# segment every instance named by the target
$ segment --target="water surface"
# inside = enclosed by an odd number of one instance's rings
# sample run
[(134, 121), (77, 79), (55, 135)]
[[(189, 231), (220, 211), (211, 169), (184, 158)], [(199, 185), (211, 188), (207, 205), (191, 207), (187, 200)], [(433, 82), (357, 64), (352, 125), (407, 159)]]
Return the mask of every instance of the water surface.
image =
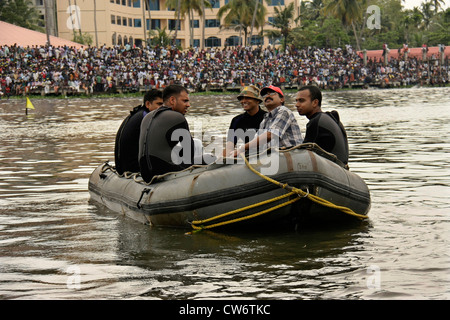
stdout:
[[(308, 299), (450, 299), (449, 219), (450, 197), (450, 88), (415, 88), (406, 89), (329, 92), (324, 94), (323, 110), (337, 109), (349, 135), (351, 170), (364, 178), (371, 191), (372, 203), (369, 223), (341, 228), (321, 227), (293, 232), (226, 233), (204, 232), (189, 236), (182, 230), (149, 227), (91, 203), (87, 187), (89, 175), (98, 164), (113, 159), (115, 133), (130, 109), (140, 103), (140, 99), (32, 99), (35, 109), (25, 116), (25, 100), (0, 100), (0, 299)], [(223, 137), (232, 117), (242, 112), (235, 95), (191, 96), (192, 106), (187, 116), (193, 133), (213, 132), (213, 136)], [(303, 133), (308, 120), (297, 115)], [(287, 105), (293, 107), (295, 93), (287, 96)]]

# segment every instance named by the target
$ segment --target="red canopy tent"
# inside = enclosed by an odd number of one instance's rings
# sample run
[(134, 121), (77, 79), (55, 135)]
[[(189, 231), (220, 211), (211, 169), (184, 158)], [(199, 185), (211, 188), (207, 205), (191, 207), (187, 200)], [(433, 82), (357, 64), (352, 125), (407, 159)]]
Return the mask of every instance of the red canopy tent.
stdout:
[[(15, 45), (24, 47), (31, 46), (42, 46), (46, 45), (47, 41), (47, 34), (21, 27), (2, 21), (0, 21), (0, 46), (6, 45), (11, 46)], [(58, 37), (50, 36), (50, 44), (53, 46), (64, 46), (75, 47), (78, 49), (86, 46), (81, 44), (71, 41), (64, 39)]]
[[(383, 56), (383, 50), (367, 50), (367, 60), (380, 60)], [(408, 57), (412, 58), (415, 57), (421, 60), (423, 56), (423, 52), (421, 47), (417, 48), (409, 48)], [(439, 47), (428, 47), (427, 58), (434, 56), (435, 58), (439, 58), (440, 54), (439, 53)], [(399, 54), (398, 49), (389, 49), (388, 58), (393, 58), (398, 59)], [(450, 46), (446, 46), (444, 51), (445, 57), (450, 57)], [(363, 51), (357, 51), (361, 58), (363, 57)], [(403, 47), (400, 52), (403, 57), (404, 52)]]

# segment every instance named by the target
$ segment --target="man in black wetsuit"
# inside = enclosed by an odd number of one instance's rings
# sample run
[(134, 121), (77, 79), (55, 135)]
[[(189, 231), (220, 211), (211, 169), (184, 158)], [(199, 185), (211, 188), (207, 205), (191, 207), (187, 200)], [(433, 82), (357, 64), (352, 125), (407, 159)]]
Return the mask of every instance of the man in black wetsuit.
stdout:
[(346, 131), (340, 120), (338, 112), (334, 110), (330, 112), (324, 112), (321, 110), (322, 96), (320, 89), (315, 86), (305, 86), (300, 88), (296, 96), (296, 108), (300, 115), (306, 116), (309, 120), (306, 130), (306, 134), (303, 143), (315, 143), (320, 146), (324, 150), (333, 154), (343, 163), (346, 165), (348, 164), (349, 151)]
[(223, 156), (226, 156), (230, 151), (234, 150), (235, 146), (239, 139), (243, 140), (243, 143), (247, 143), (253, 139), (266, 112), (260, 108), (259, 104), (263, 102), (262, 98), (260, 95), (260, 90), (255, 86), (251, 85), (243, 88), (237, 98), (240, 102), (245, 112), (238, 115), (233, 118), (230, 124), (227, 137), (226, 147), (223, 152)]
[(143, 101), (143, 105), (140, 105), (134, 108), (122, 123), (116, 135), (115, 146), (115, 166), (118, 173), (122, 174), (125, 172), (131, 172), (135, 173), (140, 171), (138, 159), (139, 147), (139, 136), (141, 123), (146, 114), (158, 108), (163, 105), (162, 91), (153, 89), (146, 92)]
[[(163, 91), (163, 101), (164, 105), (146, 116), (142, 122), (139, 140), (139, 163), (142, 177), (146, 182), (150, 182), (155, 175), (161, 175), (168, 172), (178, 171), (189, 167), (194, 164), (194, 144), (185, 115), (190, 106), (189, 93), (185, 87), (178, 85), (169, 85)], [(182, 154), (172, 155), (174, 148), (180, 142)]]

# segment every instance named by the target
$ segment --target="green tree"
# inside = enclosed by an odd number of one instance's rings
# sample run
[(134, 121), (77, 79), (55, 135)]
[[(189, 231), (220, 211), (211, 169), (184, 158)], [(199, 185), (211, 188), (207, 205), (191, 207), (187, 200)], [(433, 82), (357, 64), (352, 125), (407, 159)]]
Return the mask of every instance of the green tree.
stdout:
[(29, 29), (36, 30), (42, 32), (46, 32), (43, 28), (39, 26), (39, 17), (38, 13), (32, 4), (32, 0), (4, 0), (0, 2), (0, 20), (19, 26)]
[(74, 34), (73, 41), (78, 43), (88, 45), (92, 45), (93, 42), (92, 35), (86, 32), (85, 33), (79, 34)]
[(317, 20), (321, 15), (321, 13), (324, 7), (324, 3), (323, 0), (313, 0), (309, 1), (302, 1), (300, 7), (300, 15), (301, 19), (310, 20)]
[(166, 47), (170, 45), (171, 41), (170, 37), (167, 33), (166, 28), (156, 28), (156, 30), (149, 30), (150, 42), (151, 46), (157, 46)]
[[(188, 15), (190, 34), (190, 46), (193, 46), (194, 31), (194, 27), (193, 23), (194, 19), (194, 14), (197, 13), (200, 17), (204, 17), (204, 8), (209, 8), (212, 6), (208, 0), (184, 0), (180, 2), (177, 0), (167, 0), (166, 5), (168, 9), (175, 9), (178, 16), (184, 19)], [(204, 42), (204, 39), (201, 40)]]
[(331, 17), (327, 18), (319, 17), (318, 20), (304, 20), (301, 26), (293, 29), (289, 37), (290, 41), (294, 46), (299, 47), (315, 46), (318, 47), (331, 47), (333, 48), (340, 47), (350, 42), (350, 37), (339, 19)]
[(421, 5), (421, 10), (423, 18), (422, 27), (425, 30), (427, 30), (430, 26), (434, 12), (432, 9), (432, 3), (430, 2), (423, 2)]
[(431, 0), (430, 3), (431, 1), (433, 8), (434, 6), (434, 12), (436, 15), (441, 7), (442, 9), (442, 4), (445, 4), (445, 0)]
[[(257, 29), (262, 28), (265, 23), (265, 17), (267, 13), (267, 8), (262, 4), (256, 6), (256, 2), (261, 0), (230, 0), (229, 2), (220, 8), (217, 14), (217, 18), (221, 20), (221, 22), (223, 17), (223, 28), (240, 28), (244, 32), (245, 40), (245, 45), (247, 45), (247, 37), (252, 25)], [(255, 10), (255, 5), (257, 9), (256, 14), (254, 14)], [(252, 18), (255, 16), (255, 19)]]
[(355, 37), (357, 50), (361, 50), (360, 39), (357, 32), (355, 25), (362, 22), (362, 0), (330, 0), (325, 6), (323, 10), (324, 14), (327, 15), (332, 16), (340, 20), (344, 26), (352, 27)]
[(294, 12), (294, 4), (293, 2), (284, 8), (284, 9), (280, 6), (274, 8), (275, 13), (274, 17), (273, 22), (269, 22), (270, 25), (279, 30), (267, 30), (266, 35), (272, 38), (276, 38), (283, 37), (283, 49), (285, 49), (287, 45), (288, 37), (291, 31), (292, 31), (291, 24), (293, 22)]

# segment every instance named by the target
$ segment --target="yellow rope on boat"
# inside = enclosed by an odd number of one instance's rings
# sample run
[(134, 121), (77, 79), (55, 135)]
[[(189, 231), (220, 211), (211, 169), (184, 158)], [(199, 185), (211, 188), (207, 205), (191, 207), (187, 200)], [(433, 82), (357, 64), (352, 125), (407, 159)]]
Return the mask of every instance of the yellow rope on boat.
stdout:
[[(271, 178), (266, 176), (254, 169), (242, 153), (241, 156), (250, 170), (262, 178), (282, 188), (290, 191), (289, 193), (267, 200), (241, 208), (234, 210), (203, 220), (196, 220), (191, 222), (192, 228), (196, 230), (210, 229), (216, 227), (238, 222), (256, 217), (275, 210), (293, 203), (304, 197), (306, 197), (316, 203), (330, 208), (339, 210), (345, 213), (356, 217), (360, 219), (368, 219), (367, 215), (358, 214), (349, 208), (336, 205), (324, 199), (294, 187), (279, 182)], [(263, 205), (292, 196), (293, 195), (298, 195), (295, 198), (275, 206), (250, 215), (205, 226), (204, 224), (218, 219), (254, 208)]]
[(233, 223), (253, 218), (258, 216), (272, 211), (292, 203), (300, 199), (298, 197), (281, 204), (251, 215), (225, 221), (211, 225), (205, 226), (195, 226), (198, 224), (202, 225), (208, 222), (215, 220), (237, 213), (244, 211), (285, 198), (295, 194), (294, 191), (286, 194), (267, 200), (238, 209), (230, 211), (226, 213), (203, 220), (197, 220), (191, 222), (193, 229), (199, 230), (204, 229), (208, 229)]
[(331, 208), (336, 209), (348, 214), (356, 217), (360, 219), (366, 219), (369, 217), (366, 215), (362, 215), (355, 212), (349, 208), (341, 206), (336, 205), (324, 199), (314, 195), (306, 192), (300, 189), (283, 184), (271, 178), (264, 175), (253, 168), (243, 154), (242, 157), (250, 170), (259, 176), (266, 180), (291, 191), (301, 196), (306, 197), (311, 200), (321, 205)]

